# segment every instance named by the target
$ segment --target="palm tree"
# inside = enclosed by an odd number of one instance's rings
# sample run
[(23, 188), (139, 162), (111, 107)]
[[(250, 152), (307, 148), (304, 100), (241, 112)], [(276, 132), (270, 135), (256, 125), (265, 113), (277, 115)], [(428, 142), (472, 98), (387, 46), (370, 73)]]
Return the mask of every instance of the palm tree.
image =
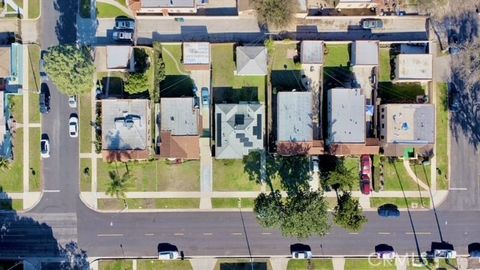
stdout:
[(10, 160), (8, 160), (8, 159), (4, 157), (0, 157), (0, 169), (3, 171), (7, 171), (5, 170), (9, 169), (10, 165)]
[(125, 192), (128, 186), (128, 182), (131, 178), (131, 175), (127, 172), (126, 172), (122, 175), (119, 174), (118, 171), (109, 171), (109, 176), (111, 180), (111, 181), (108, 186), (106, 192), (106, 194), (113, 197), (113, 196), (119, 199), (125, 199)]

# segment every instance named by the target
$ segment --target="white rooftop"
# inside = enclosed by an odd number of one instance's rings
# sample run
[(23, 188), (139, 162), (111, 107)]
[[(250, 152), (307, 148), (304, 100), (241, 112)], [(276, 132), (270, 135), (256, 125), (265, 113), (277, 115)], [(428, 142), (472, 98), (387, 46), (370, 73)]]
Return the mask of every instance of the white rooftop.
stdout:
[(379, 65), (379, 52), (378, 41), (356, 41), (352, 43), (352, 65)]
[(365, 131), (366, 127), (365, 118), (366, 113), (365, 102), (365, 96), (362, 94), (360, 89), (336, 88), (328, 90), (328, 141), (331, 143), (365, 143)]
[(183, 42), (183, 63), (189, 65), (209, 65), (211, 60), (210, 55), (210, 44), (207, 42)]
[(107, 60), (107, 68), (110, 69), (125, 69), (129, 68), (129, 64), (131, 59), (133, 55), (132, 51), (133, 51), (131, 46), (106, 46)]
[(432, 80), (432, 54), (399, 54), (396, 59), (396, 80)]
[(277, 140), (287, 142), (308, 142), (313, 140), (313, 129), (312, 100), (313, 102), (312, 92), (278, 92), (277, 97)]
[(301, 42), (301, 63), (304, 64), (323, 64), (323, 60), (324, 56), (323, 47), (324, 44), (323, 41), (306, 40)]
[(180, 97), (178, 98), (161, 98), (161, 121), (160, 125), (162, 131), (170, 131), (172, 135), (198, 135), (199, 110), (194, 108), (194, 97)]

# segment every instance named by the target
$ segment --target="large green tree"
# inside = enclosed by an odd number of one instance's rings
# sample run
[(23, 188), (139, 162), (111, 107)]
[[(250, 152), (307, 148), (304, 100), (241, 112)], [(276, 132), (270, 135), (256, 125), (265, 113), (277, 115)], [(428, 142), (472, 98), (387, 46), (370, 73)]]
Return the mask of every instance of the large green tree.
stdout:
[(149, 87), (148, 78), (146, 74), (144, 73), (134, 73), (129, 75), (127, 80), (125, 84), (125, 91), (130, 94), (134, 94), (141, 93), (147, 91)]
[(110, 196), (115, 197), (118, 199), (125, 199), (125, 193), (128, 186), (128, 182), (131, 178), (131, 175), (127, 172), (126, 171), (123, 175), (119, 174), (117, 170), (113, 170), (115, 171), (109, 171), (109, 176), (111, 181), (109, 183), (106, 190), (106, 194)]
[(78, 95), (89, 91), (94, 87), (93, 77), (95, 69), (91, 55), (91, 51), (86, 46), (78, 47), (71, 45), (57, 45), (59, 46), (50, 47), (44, 57), (45, 63), (45, 70), (51, 79), (61, 92), (70, 95)]
[(356, 181), (357, 180), (350, 170), (347, 169), (341, 161), (332, 172), (330, 172), (325, 182), (326, 185), (330, 186), (338, 192), (339, 191), (351, 191), (354, 181)]
[(260, 22), (269, 26), (272, 26), (276, 28), (284, 28), (290, 24), (293, 20), (297, 9), (298, 9), (298, 5), (296, 0), (253, 0), (254, 6), (257, 13), (257, 16)]
[(358, 199), (352, 198), (350, 193), (347, 192), (338, 197), (338, 204), (334, 210), (334, 222), (341, 227), (349, 231), (357, 232), (361, 230), (364, 224), (368, 221), (366, 217), (363, 213), (362, 209), (359, 203)]
[(281, 195), (279, 191), (275, 191), (268, 194), (262, 193), (255, 199), (254, 206), (254, 211), (256, 215), (258, 221), (262, 226), (270, 228), (277, 228), (281, 225), (283, 218), (284, 211), (284, 207), (282, 203), (282, 199)]

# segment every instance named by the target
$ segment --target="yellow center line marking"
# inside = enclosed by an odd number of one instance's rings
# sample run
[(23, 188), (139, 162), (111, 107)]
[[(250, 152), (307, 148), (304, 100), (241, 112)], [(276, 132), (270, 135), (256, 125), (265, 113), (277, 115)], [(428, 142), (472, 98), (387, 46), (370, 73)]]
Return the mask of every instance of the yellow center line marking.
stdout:
[(110, 237), (119, 236), (123, 236), (123, 234), (97, 234), (98, 237)]
[(236, 233), (232, 233), (232, 235), (242, 235), (242, 233), (234, 232)]
[(182, 236), (185, 234), (183, 233), (174, 233), (175, 236)]
[(378, 234), (383, 235), (390, 235), (390, 232), (378, 232)]
[(152, 233), (146, 233), (143, 235), (148, 236), (153, 236), (156, 234)]
[(203, 235), (209, 236), (213, 234), (211, 233), (203, 233)]

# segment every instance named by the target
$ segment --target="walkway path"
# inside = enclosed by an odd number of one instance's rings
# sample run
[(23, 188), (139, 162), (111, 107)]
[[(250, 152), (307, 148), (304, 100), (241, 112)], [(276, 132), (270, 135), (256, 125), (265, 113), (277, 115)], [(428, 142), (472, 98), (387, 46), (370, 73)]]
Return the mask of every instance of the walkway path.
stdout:
[(210, 149), (209, 137), (205, 138), (200, 138), (200, 168), (201, 172), (200, 179), (201, 183), (200, 190), (200, 209), (212, 209), (211, 201), (212, 185), (213, 181), (212, 177), (213, 167), (213, 162)]
[[(409, 160), (408, 159), (404, 159), (403, 162), (403, 164), (407, 172), (412, 179), (421, 187), (426, 190), (430, 190), (430, 187), (417, 177), (410, 166)], [(432, 168), (433, 170), (433, 167)]]
[(213, 270), (216, 264), (217, 260), (218, 259), (212, 258), (196, 258), (190, 260), (192, 267), (193, 270)]
[(343, 270), (344, 268), (345, 262), (345, 258), (337, 257), (333, 258), (332, 259), (333, 269), (336, 270)]
[(288, 263), (289, 259), (287, 258), (279, 258), (275, 257), (270, 259), (270, 263), (272, 267), (273, 270), (287, 270)]
[(133, 11), (122, 5), (116, 1), (114, 0), (96, 0), (96, 2), (99, 2), (109, 4), (116, 7), (121, 10), (129, 16), (132, 17), (134, 17)]

